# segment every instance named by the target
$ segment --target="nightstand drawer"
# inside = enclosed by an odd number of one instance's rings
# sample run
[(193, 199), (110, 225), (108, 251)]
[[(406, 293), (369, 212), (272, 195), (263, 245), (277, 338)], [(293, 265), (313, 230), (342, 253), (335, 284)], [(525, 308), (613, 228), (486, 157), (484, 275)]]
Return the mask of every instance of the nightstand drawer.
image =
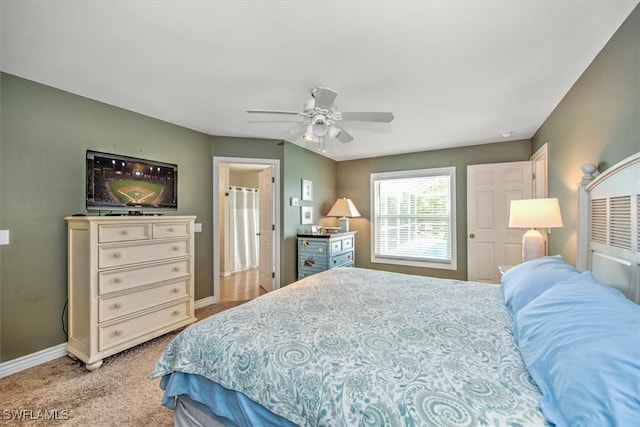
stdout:
[(354, 241), (353, 236), (352, 236), (342, 240), (342, 250), (344, 251), (352, 249), (355, 246), (353, 245)]
[(299, 256), (299, 274), (303, 273), (306, 275), (314, 274), (325, 270), (329, 268), (327, 264), (327, 257), (325, 256), (308, 255), (301, 258)]
[(342, 240), (337, 240), (335, 241), (331, 241), (331, 254), (333, 255), (341, 252), (342, 250)]
[(331, 258), (330, 263), (330, 268), (333, 268), (345, 265), (351, 265), (353, 260), (353, 252), (348, 252)]

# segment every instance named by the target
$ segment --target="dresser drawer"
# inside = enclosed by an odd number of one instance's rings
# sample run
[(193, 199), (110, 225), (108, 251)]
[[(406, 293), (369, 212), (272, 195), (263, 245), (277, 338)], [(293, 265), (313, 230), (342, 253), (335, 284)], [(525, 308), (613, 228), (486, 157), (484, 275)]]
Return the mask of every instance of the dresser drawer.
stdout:
[(331, 255), (339, 253), (342, 251), (342, 240), (334, 240), (330, 242), (331, 248)]
[(149, 242), (137, 244), (100, 246), (98, 249), (98, 268), (107, 268), (123, 266), (137, 263), (188, 256), (190, 248), (187, 240), (177, 240), (168, 242)]
[(184, 238), (189, 236), (190, 234), (189, 224), (185, 223), (153, 223), (153, 239), (170, 238)]
[(151, 224), (146, 224), (142, 223), (140, 224), (116, 224), (112, 225), (106, 224), (101, 224), (97, 226), (98, 234), (98, 243), (104, 243), (119, 242), (151, 239)]
[(348, 252), (332, 257), (330, 261), (330, 267), (328, 268), (333, 268), (345, 265), (347, 265), (351, 266), (353, 263), (353, 252)]
[(182, 298), (188, 295), (188, 288), (189, 282), (186, 280), (182, 280), (130, 293), (104, 297), (99, 297), (98, 308), (99, 312), (98, 321), (102, 322), (110, 320), (148, 308)]
[(327, 255), (328, 245), (329, 242), (325, 240), (315, 239), (301, 239), (298, 243), (298, 254), (313, 255)]
[(328, 269), (326, 257), (319, 257), (309, 256), (304, 259), (299, 261), (299, 268), (298, 274), (303, 276), (308, 275), (314, 274)]
[(190, 317), (188, 311), (189, 305), (189, 301), (185, 301), (143, 315), (127, 319), (127, 320), (98, 327), (98, 343), (99, 351), (103, 351), (107, 349), (161, 329), (166, 326), (188, 319)]
[(191, 275), (190, 268), (190, 262), (187, 258), (183, 260), (172, 261), (141, 267), (139, 266), (114, 270), (102, 271), (98, 273), (98, 285), (99, 295), (103, 295), (158, 282), (180, 278), (186, 275)]
[(342, 240), (342, 250), (344, 251), (348, 250), (353, 249), (354, 245), (354, 240), (353, 236), (352, 236)]

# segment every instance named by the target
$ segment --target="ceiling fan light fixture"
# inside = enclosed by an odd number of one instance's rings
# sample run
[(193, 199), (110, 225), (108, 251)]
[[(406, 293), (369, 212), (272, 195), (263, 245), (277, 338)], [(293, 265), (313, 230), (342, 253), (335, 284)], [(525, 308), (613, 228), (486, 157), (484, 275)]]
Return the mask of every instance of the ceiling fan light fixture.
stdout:
[(326, 117), (323, 115), (319, 114), (315, 116), (314, 115), (312, 126), (314, 135), (323, 136), (327, 133), (329, 126), (327, 122)]
[(314, 132), (313, 125), (309, 125), (303, 135), (303, 140), (307, 142), (312, 142), (314, 139)]

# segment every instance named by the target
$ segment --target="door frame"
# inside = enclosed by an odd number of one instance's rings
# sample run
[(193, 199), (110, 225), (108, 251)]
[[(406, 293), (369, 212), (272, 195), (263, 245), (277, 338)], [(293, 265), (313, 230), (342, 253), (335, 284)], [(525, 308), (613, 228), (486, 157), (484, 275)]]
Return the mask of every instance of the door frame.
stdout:
[(220, 232), (219, 203), (220, 193), (219, 182), (220, 164), (256, 164), (268, 166), (272, 166), (274, 171), (273, 200), (273, 210), (274, 232), (273, 244), (274, 262), (274, 290), (280, 289), (280, 219), (281, 215), (280, 210), (280, 159), (249, 158), (227, 157), (213, 156), (213, 188), (212, 192), (213, 196), (213, 222), (212, 226), (213, 252), (213, 275), (212, 279), (213, 295), (214, 302), (219, 302), (220, 298)]

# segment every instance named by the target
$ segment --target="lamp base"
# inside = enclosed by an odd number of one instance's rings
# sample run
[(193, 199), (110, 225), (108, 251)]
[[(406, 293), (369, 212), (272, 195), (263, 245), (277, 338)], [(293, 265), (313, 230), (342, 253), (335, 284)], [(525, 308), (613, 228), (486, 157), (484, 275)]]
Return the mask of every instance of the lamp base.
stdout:
[(523, 235), (522, 242), (522, 258), (523, 262), (535, 259), (540, 257), (545, 256), (545, 240), (541, 233), (534, 229), (530, 229)]
[(349, 230), (349, 218), (345, 217), (339, 218), (339, 221), (340, 228), (342, 232), (348, 232)]

